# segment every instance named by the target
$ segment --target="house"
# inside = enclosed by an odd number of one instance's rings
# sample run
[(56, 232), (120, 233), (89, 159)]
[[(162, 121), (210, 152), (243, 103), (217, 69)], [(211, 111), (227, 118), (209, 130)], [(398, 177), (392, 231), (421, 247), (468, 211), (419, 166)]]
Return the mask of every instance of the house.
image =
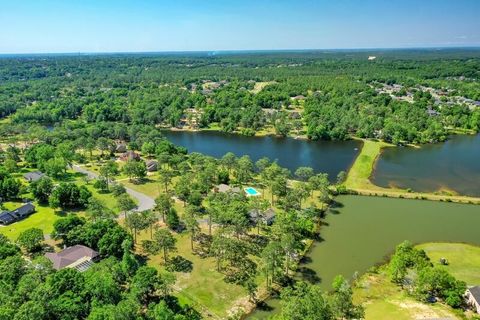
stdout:
[(137, 153), (133, 151), (127, 151), (120, 156), (120, 160), (124, 161), (139, 160), (140, 160), (140, 155)]
[(220, 192), (221, 193), (241, 193), (241, 191), (239, 187), (232, 187), (228, 185), (224, 184), (220, 184), (216, 186), (213, 191), (216, 193)]
[(264, 213), (264, 220), (267, 225), (269, 225), (273, 224), (274, 220), (275, 220), (275, 216), (276, 214), (273, 208), (268, 208)]
[(127, 152), (127, 147), (125, 143), (117, 143), (115, 149), (115, 153), (123, 153)]
[(15, 217), (9, 212), (4, 212), (0, 213), (0, 224), (4, 225), (8, 225), (16, 221)]
[(34, 172), (29, 172), (23, 175), (24, 178), (29, 182), (35, 182), (39, 180), (43, 177), (45, 176), (45, 174), (39, 171), (32, 171)]
[(99, 253), (92, 249), (88, 247), (81, 245), (74, 245), (63, 250), (57, 253), (46, 253), (45, 257), (52, 261), (54, 269), (59, 270), (65, 268), (74, 268), (81, 272), (85, 271), (93, 265), (93, 263), (99, 260)]
[(368, 59), (370, 61), (372, 61), (376, 59), (376, 56), (369, 56)]
[(480, 313), (480, 286), (473, 286), (475, 287), (471, 287), (466, 290), (465, 296), (467, 300), (467, 304), (471, 306), (479, 315)]
[(269, 226), (272, 225), (275, 219), (275, 211), (272, 209), (274, 208), (270, 208), (263, 212), (257, 209), (253, 209), (249, 211), (249, 218), (252, 223), (257, 223), (259, 220), (265, 224)]
[(305, 100), (305, 96), (301, 95), (297, 95), (297, 96), (290, 98), (293, 100)]
[(0, 215), (0, 223), (4, 225), (7, 225), (17, 221), (19, 221), (27, 217), (33, 213), (35, 212), (35, 206), (31, 203), (27, 203), (22, 206), (14, 210), (10, 211), (2, 212)]
[(430, 108), (428, 109), (427, 110), (427, 114), (430, 116), (437, 116), (441, 114), (437, 111)]
[(301, 115), (300, 113), (296, 111), (293, 111), (289, 113), (289, 118), (292, 119), (301, 119)]
[(148, 172), (150, 172), (157, 171), (158, 169), (158, 162), (154, 160), (150, 160), (146, 162), (146, 167)]

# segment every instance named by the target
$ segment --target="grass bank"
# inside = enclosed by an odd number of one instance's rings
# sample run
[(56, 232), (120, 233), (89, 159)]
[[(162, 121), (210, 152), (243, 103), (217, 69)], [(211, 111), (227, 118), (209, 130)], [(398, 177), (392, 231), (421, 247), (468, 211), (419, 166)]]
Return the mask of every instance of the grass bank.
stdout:
[[(358, 303), (362, 303), (365, 307), (366, 315), (365, 319), (431, 319), (436, 318), (463, 319), (471, 317), (471, 312), (464, 313), (458, 310), (455, 310), (444, 304), (439, 303), (431, 304), (422, 303), (416, 300), (399, 287), (393, 284), (389, 279), (385, 266), (382, 266), (377, 273), (368, 273), (360, 278), (354, 290), (354, 300)], [(444, 268), (459, 280), (465, 281), (469, 285), (480, 284), (480, 247), (459, 243), (424, 243), (416, 247), (425, 250), (434, 265)], [(440, 265), (439, 258), (446, 258), (449, 262), (447, 266)]]
[[(427, 254), (435, 265), (445, 269), (458, 279), (464, 281), (469, 285), (473, 286), (476, 285), (480, 285), (480, 247), (472, 245), (460, 243), (424, 243), (416, 247), (425, 250)], [(441, 265), (439, 262), (441, 258), (447, 259), (448, 263), (447, 265)]]
[(349, 170), (345, 184), (346, 188), (351, 191), (360, 195), (375, 196), (380, 196), (398, 198), (418, 199), (427, 200), (442, 201), (464, 203), (480, 204), (480, 198), (457, 195), (443, 195), (430, 193), (416, 192), (410, 192), (409, 190), (396, 188), (385, 188), (377, 186), (370, 181), (370, 177), (374, 171), (376, 162), (381, 153), (382, 149), (388, 147), (393, 147), (393, 145), (381, 141), (363, 140), (363, 146), (353, 165)]

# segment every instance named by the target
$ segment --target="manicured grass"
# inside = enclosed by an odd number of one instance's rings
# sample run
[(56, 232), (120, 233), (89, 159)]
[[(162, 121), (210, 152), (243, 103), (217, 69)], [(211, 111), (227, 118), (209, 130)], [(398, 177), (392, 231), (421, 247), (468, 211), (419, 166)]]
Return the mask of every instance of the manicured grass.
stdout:
[(427, 200), (446, 201), (465, 203), (471, 203), (480, 204), (480, 198), (464, 196), (450, 195), (442, 195), (430, 193), (410, 192), (407, 190), (395, 188), (385, 188), (375, 185), (370, 181), (370, 177), (375, 167), (376, 159), (380, 156), (382, 148), (393, 146), (384, 142), (367, 140), (363, 140), (364, 144), (360, 153), (357, 157), (354, 163), (350, 169), (345, 184), (346, 188), (355, 192), (361, 195), (376, 196), (381, 196), (398, 198), (421, 199)]
[[(128, 179), (119, 181), (118, 182), (131, 189), (139, 192), (151, 197), (155, 199), (159, 194), (164, 192), (164, 186), (159, 183), (155, 178), (156, 177), (149, 177), (147, 181), (146, 182), (138, 183), (134, 183), (129, 181)], [(173, 185), (172, 183), (169, 187), (170, 191), (171, 190)]]
[[(176, 273), (177, 279), (175, 286), (176, 295), (182, 303), (187, 303), (200, 309), (205, 316), (209, 314), (216, 318), (225, 318), (228, 312), (240, 298), (247, 296), (246, 290), (242, 287), (238, 285), (226, 283), (223, 279), (224, 275), (217, 272), (215, 259), (210, 257), (202, 258), (192, 253), (190, 245), (190, 238), (188, 233), (185, 232), (181, 234), (173, 234), (177, 240), (177, 251), (169, 254), (170, 258), (179, 255), (193, 263), (193, 270), (189, 273)], [(148, 264), (160, 270), (164, 270), (164, 262), (162, 253), (154, 256), (150, 256), (148, 260)], [(150, 239), (150, 234), (148, 230), (139, 234), (137, 240), (137, 250), (141, 250), (141, 241), (144, 239)]]
[[(445, 269), (458, 279), (464, 281), (469, 285), (480, 285), (480, 247), (466, 244), (456, 243), (425, 243), (416, 247), (423, 249), (431, 259), (432, 263), (435, 265)], [(440, 265), (439, 260), (444, 257), (449, 261), (447, 266)]]
[(355, 189), (359, 189), (376, 187), (371, 183), (369, 179), (373, 171), (376, 159), (380, 154), (383, 147), (390, 146), (387, 143), (367, 140), (363, 140), (363, 145), (360, 153), (349, 171), (346, 183), (347, 188)]
[(439, 303), (433, 304), (427, 304), (419, 302), (410, 297), (397, 286), (393, 284), (382, 269), (379, 274), (366, 274), (360, 280), (358, 285), (354, 290), (354, 302), (363, 304), (365, 308), (365, 319), (369, 320), (386, 319), (406, 320), (411, 319), (432, 319), (436, 318), (463, 319), (454, 310), (447, 306)]
[[(430, 304), (425, 304), (417, 301), (408, 295), (389, 280), (384, 267), (382, 267), (378, 274), (365, 274), (354, 289), (354, 301), (365, 305), (366, 319), (412, 319), (435, 318), (463, 319), (461, 311), (454, 310), (445, 305), (440, 303)], [(464, 281), (469, 285), (476, 285), (480, 284), (480, 247), (467, 244), (457, 243), (424, 243), (416, 247), (425, 250), (434, 265), (438, 266), (447, 270), (458, 279)], [(449, 263), (446, 267), (439, 264), (440, 258), (446, 258)]]
[[(0, 232), (12, 240), (16, 240), (19, 234), (25, 230), (31, 228), (38, 228), (43, 230), (44, 234), (50, 234), (53, 230), (53, 224), (55, 221), (63, 216), (61, 213), (56, 212), (51, 208), (47, 206), (40, 206), (35, 203), (36, 208), (36, 212), (31, 215), (25, 219), (6, 226), (0, 226)], [(3, 204), (6, 209), (11, 210), (16, 208), (22, 205), (22, 203), (12, 202), (7, 202)]]

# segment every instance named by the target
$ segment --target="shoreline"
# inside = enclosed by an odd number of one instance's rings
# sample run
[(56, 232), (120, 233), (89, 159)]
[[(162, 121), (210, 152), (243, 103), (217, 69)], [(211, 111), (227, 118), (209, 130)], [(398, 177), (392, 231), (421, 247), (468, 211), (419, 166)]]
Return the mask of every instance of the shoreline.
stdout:
[(445, 195), (428, 192), (409, 192), (409, 190), (397, 188), (386, 188), (378, 186), (371, 182), (370, 177), (374, 174), (376, 163), (384, 148), (393, 147), (393, 145), (383, 142), (356, 138), (362, 140), (364, 144), (353, 164), (348, 171), (347, 178), (344, 184), (347, 190), (354, 194), (365, 196), (375, 196), (423, 200), (439, 201), (480, 205), (480, 197), (476, 197), (460, 195)]

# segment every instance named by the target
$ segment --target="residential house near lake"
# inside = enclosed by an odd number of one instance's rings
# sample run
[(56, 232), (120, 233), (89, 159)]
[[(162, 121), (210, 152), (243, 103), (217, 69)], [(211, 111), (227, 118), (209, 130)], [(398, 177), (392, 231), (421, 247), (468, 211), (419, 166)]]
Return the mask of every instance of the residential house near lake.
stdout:
[(241, 193), (241, 189), (238, 187), (232, 187), (226, 184), (220, 184), (216, 186), (213, 191), (216, 193), (220, 192), (221, 193), (237, 193), (237, 194)]
[(45, 174), (39, 171), (32, 171), (34, 172), (29, 172), (24, 174), (23, 177), (29, 182), (35, 182), (39, 180), (43, 177), (45, 176)]
[(467, 304), (473, 308), (479, 315), (480, 313), (480, 286), (476, 286), (468, 288), (465, 294), (467, 300)]
[(81, 272), (88, 270), (92, 266), (94, 262), (98, 261), (100, 257), (98, 252), (86, 246), (80, 245), (74, 245), (63, 250), (55, 253), (51, 252), (45, 254), (45, 257), (49, 259), (52, 263), (54, 269), (59, 270), (65, 268), (74, 268)]
[(22, 206), (16, 209), (15, 210), (2, 212), (0, 215), (0, 224), (7, 225), (12, 223), (18, 221), (22, 220), (30, 215), (35, 212), (35, 206), (31, 203), (27, 203)]
[(140, 160), (140, 155), (137, 153), (133, 151), (127, 151), (120, 156), (120, 160), (125, 161)]
[(270, 208), (262, 212), (261, 210), (255, 209), (249, 211), (249, 218), (251, 222), (255, 224), (259, 222), (261, 222), (268, 226), (272, 225), (275, 219), (275, 212), (273, 208)]
[(158, 170), (158, 161), (154, 160), (150, 160), (146, 162), (146, 167), (148, 172), (153, 172)]

